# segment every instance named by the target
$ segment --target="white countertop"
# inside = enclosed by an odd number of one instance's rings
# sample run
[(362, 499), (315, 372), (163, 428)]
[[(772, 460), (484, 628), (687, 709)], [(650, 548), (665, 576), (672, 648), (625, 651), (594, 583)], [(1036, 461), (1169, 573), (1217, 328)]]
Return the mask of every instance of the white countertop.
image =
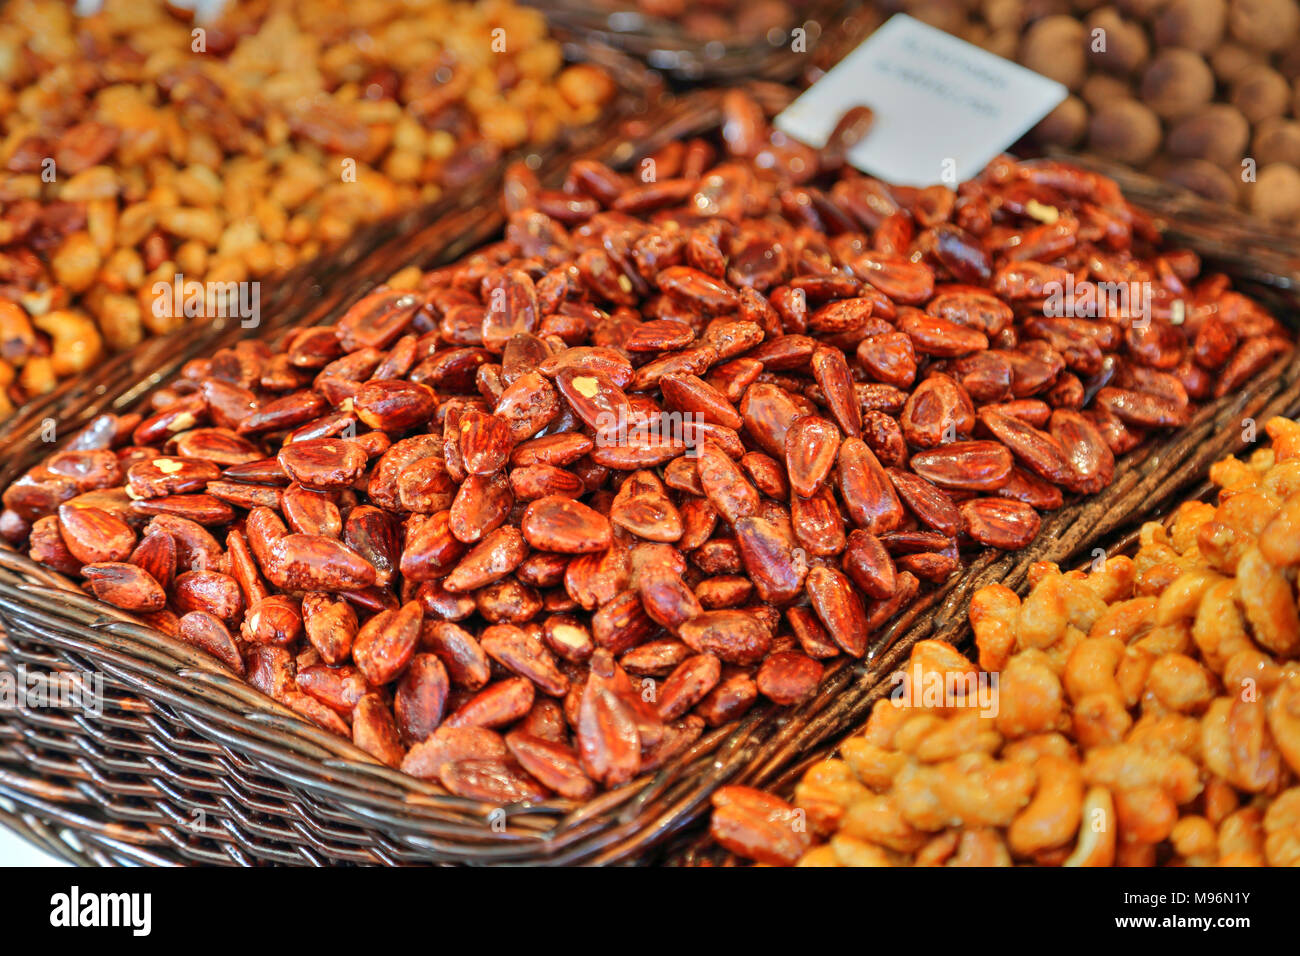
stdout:
[(64, 861), (38, 849), (6, 828), (0, 826), (0, 867), (61, 866), (69, 865)]

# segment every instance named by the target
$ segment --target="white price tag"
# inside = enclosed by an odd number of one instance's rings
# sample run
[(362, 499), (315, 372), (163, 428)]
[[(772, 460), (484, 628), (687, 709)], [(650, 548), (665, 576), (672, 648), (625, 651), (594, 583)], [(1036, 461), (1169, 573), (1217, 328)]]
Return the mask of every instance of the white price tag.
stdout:
[(941, 183), (953, 186), (976, 175), (992, 158), (1005, 150), (1069, 95), (1061, 84), (900, 13), (889, 20), (776, 118), (776, 127), (813, 147), (823, 147), (840, 116), (851, 107), (865, 105), (874, 111), (874, 122), (867, 136), (848, 153), (848, 160), (862, 171), (892, 183), (921, 187)]

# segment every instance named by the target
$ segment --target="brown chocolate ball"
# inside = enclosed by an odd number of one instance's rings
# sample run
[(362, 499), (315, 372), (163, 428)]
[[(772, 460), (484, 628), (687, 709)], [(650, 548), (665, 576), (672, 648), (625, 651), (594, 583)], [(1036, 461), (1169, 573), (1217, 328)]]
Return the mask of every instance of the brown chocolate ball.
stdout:
[(1133, 91), (1130, 85), (1125, 79), (1105, 73), (1093, 73), (1085, 81), (1080, 90), (1080, 97), (1094, 111), (1109, 102), (1133, 98)]
[(1259, 64), (1247, 68), (1233, 83), (1230, 94), (1230, 102), (1253, 124), (1263, 120), (1284, 115), (1289, 109), (1291, 98), (1291, 86), (1281, 74), (1267, 65)]
[(1127, 17), (1145, 22), (1151, 20), (1165, 4), (1168, 0), (1116, 0), (1116, 4), (1121, 13)]
[(1207, 199), (1233, 205), (1237, 200), (1237, 186), (1231, 175), (1223, 169), (1204, 160), (1192, 160), (1166, 161), (1158, 172), (1162, 178), (1188, 189)]
[(1250, 154), (1260, 167), (1280, 162), (1300, 168), (1300, 122), (1282, 117), (1273, 117), (1262, 121), (1255, 128), (1250, 148)]
[(1245, 45), (1263, 51), (1281, 50), (1294, 43), (1300, 26), (1300, 8), (1294, 0), (1231, 0), (1228, 13), (1228, 24), (1231, 35)]
[(1024, 0), (1026, 23), (1031, 23), (1052, 16), (1070, 16), (1071, 10), (1069, 0)]
[(1151, 158), (1160, 146), (1161, 128), (1159, 119), (1148, 107), (1133, 99), (1107, 102), (1098, 107), (1090, 120), (1088, 146), (1090, 150), (1102, 156), (1132, 165), (1141, 165)]
[(1237, 109), (1227, 104), (1214, 103), (1176, 121), (1171, 127), (1166, 138), (1166, 150), (1175, 157), (1204, 159), (1226, 168), (1237, 166), (1243, 156), (1250, 134), (1249, 124)]
[[(1125, 20), (1113, 7), (1106, 7), (1095, 11), (1087, 19), (1089, 62), (1094, 67), (1124, 76), (1139, 70), (1147, 61), (1150, 51), (1146, 33), (1140, 24)], [(1097, 30), (1103, 31), (1104, 51), (1095, 49), (1098, 45)]]
[(1085, 78), (1087, 53), (1085, 28), (1079, 21), (1068, 15), (1055, 15), (1046, 17), (1032, 24), (1023, 36), (1018, 59), (1023, 65), (1061, 83), (1071, 90), (1077, 90)]
[(1015, 60), (1020, 43), (1020, 31), (1008, 28), (992, 31), (982, 46), (991, 52), (1006, 59)]
[(1005, 29), (1021, 30), (1025, 22), (1025, 10), (1023, 0), (982, 0), (980, 7), (980, 13), (984, 21), (994, 30)]
[(1275, 56), (1273, 65), (1288, 81), (1293, 83), (1300, 78), (1300, 41), (1281, 51)]
[(1268, 65), (1267, 55), (1233, 42), (1223, 42), (1210, 53), (1210, 65), (1219, 81), (1225, 84), (1230, 84), (1249, 68), (1256, 65)]
[(1082, 100), (1075, 96), (1069, 96), (1046, 116), (1035, 128), (1033, 132), (1035, 139), (1040, 143), (1068, 148), (1080, 143), (1087, 130), (1088, 120), (1088, 108)]
[(1223, 36), (1227, 11), (1225, 0), (1172, 0), (1157, 15), (1154, 22), (1155, 39), (1157, 47), (1180, 47), (1204, 53), (1215, 47)]
[(1164, 119), (1175, 119), (1193, 112), (1210, 101), (1215, 91), (1214, 75), (1203, 57), (1197, 53), (1186, 49), (1171, 48), (1161, 50), (1144, 71), (1140, 89), (1140, 98)]
[(1248, 187), (1249, 208), (1253, 214), (1267, 221), (1289, 225), (1294, 224), (1300, 219), (1300, 169), (1285, 163), (1274, 163), (1260, 170), (1256, 182)]
[(959, 35), (967, 22), (967, 10), (958, 0), (916, 0), (910, 5), (909, 14), (922, 22), (955, 35)]

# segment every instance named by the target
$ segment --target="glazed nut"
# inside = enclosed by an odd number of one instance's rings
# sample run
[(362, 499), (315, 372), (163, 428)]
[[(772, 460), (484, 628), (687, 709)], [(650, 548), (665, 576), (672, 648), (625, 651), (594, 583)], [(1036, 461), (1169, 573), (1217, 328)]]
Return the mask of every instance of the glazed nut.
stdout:
[[(570, 798), (648, 780), (754, 709), (823, 705), (850, 658), (876, 660), (904, 624), (986, 551), (1031, 547), (1047, 513), (1110, 486), (1119, 457), (1265, 370), (1292, 346), (1286, 327), (1188, 252), (1168, 246), (1108, 178), (1053, 160), (998, 160), (961, 188), (894, 189), (845, 167), (844, 153), (872, 124), (861, 109), (845, 117), (823, 152), (781, 136), (748, 92), (721, 95), (721, 130), (612, 167), (579, 160), (554, 190), (521, 164), (506, 173), (503, 236), (432, 272), (409, 266), (350, 304), (336, 322), (241, 339), (189, 361), (131, 412), (103, 413), (4, 490), (0, 536), (101, 599), (212, 655), (295, 713), (374, 758), (483, 805)], [(875, 709), (865, 735), (843, 747), (850, 785), (813, 787), (816, 841), (766, 797), (732, 792), (718, 804), (714, 830), (729, 848), (767, 861), (1057, 863), (1107, 854), (1078, 835), (1083, 808), (1110, 798), (1122, 829), (1113, 857), (1134, 863), (1164, 844), (1192, 799), (1225, 820), (1232, 793), (1275, 795), (1291, 758), (1291, 658), (1300, 647), (1292, 584), (1295, 476), (1285, 467), (1300, 439), (1273, 420), (1274, 460), (1217, 466), (1224, 502), (1191, 510), (1091, 576), (1036, 564), (1023, 593), (981, 588), (969, 605), (980, 663), (1003, 677), (994, 697), (977, 667), (946, 643), (917, 644), (905, 686), (924, 700), (927, 679), (965, 688), (931, 707)], [(98, 112), (149, 122), (189, 110), (183, 166), (152, 152), (155, 138), (92, 120), (51, 145), (82, 169), (87, 209), (58, 206), (65, 278), (99, 255), (85, 310), (54, 293), (22, 294), (0, 310), (0, 363), (13, 397), (103, 349), (82, 342), (126, 296), (150, 329), (184, 322), (146, 300), (181, 268), (242, 283), (351, 233), (361, 196), (377, 210), (408, 205), (428, 177), (459, 185), (556, 115), (581, 122), (608, 92), (590, 69), (570, 68), (557, 91), (558, 47), (494, 65), (386, 71), (386, 31), (364, 66), (341, 47), (316, 59), (329, 97), (274, 74), (255, 100), (272, 104), (263, 125), (243, 124), (236, 70), (174, 78), (157, 101), (126, 82), (94, 92)], [(1047, 302), (1059, 285), (1093, 295), (1112, 274), (1149, 278), (1151, 315), (1060, 316)], [(34, 230), (40, 188), (5, 207), (7, 229)], [(1222, 702), (1242, 674), (1273, 696), (1251, 711)], [(328, 155), (357, 158), (359, 181), (335, 190)], [(423, 21), (410, 24), (409, 59), (433, 42)], [(1133, 755), (1189, 739), (1201, 746), (1137, 761)], [(232, 33), (238, 63), (257, 36)]]

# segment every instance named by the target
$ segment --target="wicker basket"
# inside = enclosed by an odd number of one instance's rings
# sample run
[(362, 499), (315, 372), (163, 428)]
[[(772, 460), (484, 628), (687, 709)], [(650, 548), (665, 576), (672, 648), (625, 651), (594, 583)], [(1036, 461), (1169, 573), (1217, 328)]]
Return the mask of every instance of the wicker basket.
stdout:
[[(701, 41), (676, 22), (640, 13), (630, 0), (524, 0), (544, 13), (553, 30), (583, 42), (596, 42), (631, 54), (678, 80), (687, 82), (710, 81), (770, 80), (789, 82), (807, 70), (835, 63), (879, 22), (879, 15), (863, 9), (860, 0), (803, 0), (791, 11), (789, 24), (771, 35), (742, 42)], [(792, 29), (803, 30), (802, 43), (795, 49)]]
[[(962, 573), (912, 606), (877, 639), (865, 660), (832, 666), (817, 697), (794, 710), (758, 705), (736, 724), (713, 730), (672, 764), (581, 805), (559, 799), (532, 806), (497, 807), (447, 795), (438, 787), (382, 767), (347, 741), (320, 730), (235, 678), (206, 656), (98, 602), (11, 549), (0, 550), (0, 669), (103, 675), (103, 717), (45, 708), (0, 712), (0, 822), (76, 863), (374, 864), (423, 863), (611, 863), (656, 860), (706, 815), (710, 793), (725, 783), (778, 781), (862, 720), (887, 676), (921, 637), (958, 637), (972, 589), (995, 579), (1016, 586), (1033, 560), (1065, 560), (1156, 509), (1201, 476), (1212, 460), (1239, 447), (1241, 419), (1300, 410), (1299, 354), (1280, 361), (1241, 392), (1205, 409), (1177, 437), (1139, 449), (1122, 460), (1110, 489), (1047, 516), (1040, 538), (1024, 552), (987, 552)], [(182, 360), (242, 331), (230, 328), (193, 343), (162, 340), (62, 392), (59, 419), (72, 426), (101, 410), (126, 408), (159, 384)], [(501, 227), (494, 212), (462, 208), (417, 236), (380, 248), (347, 267), (354, 277), (380, 277), (413, 260), (427, 265), (454, 257)], [(637, 119), (630, 133), (587, 152), (623, 164), (673, 138), (713, 131), (720, 120), (719, 93), (704, 90)], [(39, 422), (53, 405), (28, 411), (0, 443), (4, 475), (14, 475), (48, 450), (39, 440)], [(360, 290), (335, 288), (305, 309), (278, 318), (260, 333), (333, 318)], [(1296, 315), (1286, 285), (1300, 270), (1276, 249), (1275, 304)], [(754, 91), (775, 109), (792, 95), (782, 87), (758, 86)], [(1240, 237), (1203, 244), (1202, 252), (1222, 257), (1232, 253)]]

